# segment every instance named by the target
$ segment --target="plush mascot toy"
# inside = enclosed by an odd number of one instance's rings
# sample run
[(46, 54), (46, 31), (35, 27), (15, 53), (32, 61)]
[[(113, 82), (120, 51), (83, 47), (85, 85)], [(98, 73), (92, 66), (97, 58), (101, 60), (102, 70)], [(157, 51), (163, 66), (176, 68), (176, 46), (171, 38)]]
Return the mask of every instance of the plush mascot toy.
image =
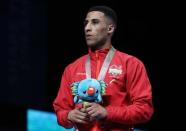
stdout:
[(102, 95), (106, 94), (105, 93), (106, 83), (104, 81), (100, 80), (92, 79), (93, 78), (89, 79), (85, 79), (79, 82), (76, 82), (71, 85), (72, 93), (74, 96), (74, 103), (78, 104), (82, 103), (84, 108), (86, 108), (86, 103), (91, 102), (95, 102), (99, 103), (102, 102)]

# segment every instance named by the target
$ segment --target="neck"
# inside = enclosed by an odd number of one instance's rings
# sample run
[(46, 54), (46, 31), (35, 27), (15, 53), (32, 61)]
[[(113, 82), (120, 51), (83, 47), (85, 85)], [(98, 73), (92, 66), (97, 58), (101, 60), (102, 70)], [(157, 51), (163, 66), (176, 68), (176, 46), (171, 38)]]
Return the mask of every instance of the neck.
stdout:
[(102, 46), (98, 46), (92, 47), (90, 48), (92, 52), (93, 51), (103, 49), (109, 49), (111, 46), (112, 45), (110, 40), (109, 40), (104, 43), (106, 44), (98, 44), (96, 45), (100, 45)]

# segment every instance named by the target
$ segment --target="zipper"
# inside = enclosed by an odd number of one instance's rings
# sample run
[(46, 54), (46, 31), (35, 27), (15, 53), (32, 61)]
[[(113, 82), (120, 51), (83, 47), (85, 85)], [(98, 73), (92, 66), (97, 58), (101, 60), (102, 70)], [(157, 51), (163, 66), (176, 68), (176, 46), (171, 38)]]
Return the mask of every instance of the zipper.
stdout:
[(100, 60), (98, 52), (96, 50), (95, 54), (96, 52), (96, 78), (98, 78), (100, 70)]

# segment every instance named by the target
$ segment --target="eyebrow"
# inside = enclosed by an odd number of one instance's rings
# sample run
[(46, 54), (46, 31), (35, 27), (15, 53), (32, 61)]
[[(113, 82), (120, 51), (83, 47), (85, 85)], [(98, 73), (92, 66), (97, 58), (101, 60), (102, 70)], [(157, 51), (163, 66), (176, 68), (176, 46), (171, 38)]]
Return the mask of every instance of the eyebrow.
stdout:
[(90, 20), (92, 21), (100, 21), (100, 19), (94, 19), (96, 18), (92, 19)]
[[(94, 18), (89, 21), (100, 21), (100, 19)], [(84, 23), (87, 23), (88, 21), (89, 20), (85, 19)]]

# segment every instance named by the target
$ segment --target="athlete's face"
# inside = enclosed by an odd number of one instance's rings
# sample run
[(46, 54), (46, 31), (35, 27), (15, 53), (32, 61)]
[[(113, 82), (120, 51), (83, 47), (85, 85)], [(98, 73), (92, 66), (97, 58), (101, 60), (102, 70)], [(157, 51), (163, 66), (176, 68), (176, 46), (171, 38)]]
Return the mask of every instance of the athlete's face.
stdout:
[(88, 46), (91, 47), (100, 46), (104, 45), (109, 36), (108, 29), (109, 27), (108, 20), (105, 16), (104, 13), (97, 11), (91, 11), (93, 12), (89, 12), (86, 17), (85, 22), (85, 26), (84, 28), (86, 41)]

